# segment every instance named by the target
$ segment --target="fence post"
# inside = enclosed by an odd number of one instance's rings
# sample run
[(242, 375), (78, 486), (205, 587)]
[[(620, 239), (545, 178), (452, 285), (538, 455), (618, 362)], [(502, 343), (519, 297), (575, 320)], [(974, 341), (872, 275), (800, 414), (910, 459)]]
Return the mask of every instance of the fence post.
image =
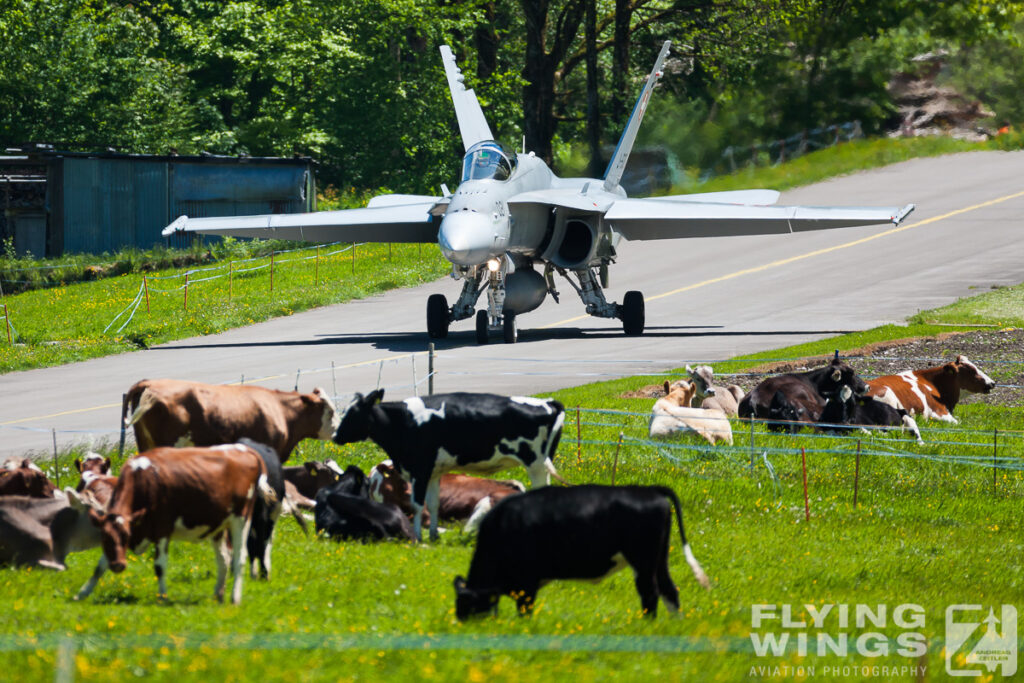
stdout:
[(332, 399), (336, 400), (337, 395), (335, 363), (332, 359), (331, 364), (332, 386)]
[(998, 430), (996, 427), (993, 431), (994, 440), (993, 441), (993, 494), (996, 494), (997, 478), (997, 452), (998, 434)]
[(861, 454), (861, 441), (858, 439), (857, 445), (855, 475), (855, 481), (853, 503), (854, 508), (856, 509), (858, 502), (859, 474), (859, 470)]
[(356, 243), (352, 243), (351, 249), (352, 251), (351, 270), (353, 276), (355, 273), (356, 249)]
[(229, 264), (229, 301), (233, 300), (233, 260)]
[(428, 395), (433, 395), (434, 391), (434, 361), (435, 345), (431, 342), (428, 346)]
[(148, 285), (148, 279), (145, 275), (143, 278), (143, 283), (145, 292), (145, 296), (147, 308), (147, 313), (150, 313), (150, 299)]
[(58, 490), (60, 489), (60, 476), (58, 464), (58, 453), (57, 448), (56, 431), (54, 427), (52, 430), (53, 447), (54, 459), (54, 468), (56, 483)]
[(9, 316), (9, 310), (7, 304), (3, 304), (5, 324), (8, 343), (12, 344), (11, 328)]
[(184, 309), (187, 313), (188, 292), (189, 276), (188, 272), (185, 273), (184, 296)]
[(809, 503), (807, 485), (807, 474), (806, 461), (805, 448), (801, 447), (803, 474), (803, 483), (805, 503), (805, 518), (808, 523), (809, 521)]
[(314, 286), (318, 285), (319, 281), (318, 273), (319, 271), (320, 247), (320, 245), (317, 245), (316, 250), (315, 267)]
[(270, 292), (273, 292), (274, 268), (274, 256), (276, 252), (272, 251), (270, 257)]
[(615, 484), (616, 475), (618, 458), (619, 458), (619, 453), (624, 436), (624, 432), (620, 432), (617, 445), (613, 463), (612, 475), (611, 480), (611, 485), (614, 486)]
[(118, 454), (119, 458), (123, 456), (124, 447), (126, 436), (126, 426), (124, 418), (126, 416), (127, 398), (127, 393), (122, 394), (122, 418), (120, 421), (120, 437)]
[(413, 386), (414, 396), (418, 396), (418, 391), (416, 374), (415, 361), (415, 353), (411, 354), (412, 380)]
[(755, 455), (754, 430), (754, 417), (752, 413), (749, 419), (750, 427), (750, 466), (749, 468), (751, 476), (753, 476), (754, 470)]
[(299, 381), (301, 373), (301, 368), (297, 370), (294, 391), (298, 392)]
[(577, 458), (578, 464), (581, 464), (581, 413), (580, 406), (578, 403), (577, 408)]

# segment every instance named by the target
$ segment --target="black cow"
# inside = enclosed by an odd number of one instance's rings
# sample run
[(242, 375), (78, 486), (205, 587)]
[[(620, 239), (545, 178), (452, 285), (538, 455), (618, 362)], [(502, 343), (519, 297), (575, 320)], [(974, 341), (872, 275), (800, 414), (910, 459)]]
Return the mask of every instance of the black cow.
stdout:
[(777, 413), (784, 404), (776, 400), (776, 394), (780, 391), (799, 421), (813, 423), (819, 420), (827, 398), (836, 394), (842, 386), (849, 386), (856, 395), (864, 394), (868, 387), (850, 366), (840, 360), (837, 355), (826, 367), (800, 373), (788, 373), (766, 378), (740, 401), (738, 413), (741, 418), (770, 419), (772, 402), (776, 401)]
[(807, 422), (801, 417), (806, 413), (803, 408), (792, 404), (786, 397), (785, 393), (781, 390), (777, 390), (773, 396), (770, 404), (767, 417), (767, 426), (769, 430), (789, 432), (795, 434), (802, 428), (801, 422)]
[(430, 538), (436, 540), (440, 476), (452, 470), (489, 474), (518, 465), (525, 466), (534, 487), (547, 485), (555, 471), (552, 462), (561, 433), (564, 417), (564, 407), (556, 400), (468, 393), (455, 393), (409, 398), (401, 402), (380, 403), (384, 390), (377, 390), (365, 396), (358, 394), (343, 412), (334, 442), (342, 444), (371, 439), (385, 451), (412, 487), (412, 503), (415, 510), (414, 525), (416, 537), (421, 538), (422, 509), (425, 504), (430, 514)]
[(898, 426), (904, 427), (912, 433), (919, 443), (923, 443), (916, 421), (906, 410), (894, 408), (869, 396), (855, 397), (849, 387), (843, 387), (834, 398), (829, 399), (819, 419), (822, 431), (834, 433), (847, 433), (861, 427), (878, 426), (884, 428)]
[(700, 584), (710, 589), (709, 581), (686, 541), (678, 498), (672, 489), (659, 486), (622, 486), (585, 485), (566, 488), (541, 488), (503, 499), (483, 519), (467, 579), (455, 577), (456, 615), (461, 621), (474, 614), (495, 610), (501, 594), (514, 597), (522, 614), (530, 613), (538, 589), (552, 579), (599, 580), (628, 565), (633, 569), (642, 607), (648, 616), (655, 616), (659, 594), (671, 612), (679, 609), (679, 595), (669, 573), (668, 560), (673, 508), (686, 560)]
[(356, 466), (350, 465), (335, 485), (317, 491), (314, 515), (316, 530), (333, 538), (367, 540), (385, 540), (391, 538), (417, 540), (408, 519), (396, 505), (372, 501), (368, 496), (368, 482), (364, 473)]

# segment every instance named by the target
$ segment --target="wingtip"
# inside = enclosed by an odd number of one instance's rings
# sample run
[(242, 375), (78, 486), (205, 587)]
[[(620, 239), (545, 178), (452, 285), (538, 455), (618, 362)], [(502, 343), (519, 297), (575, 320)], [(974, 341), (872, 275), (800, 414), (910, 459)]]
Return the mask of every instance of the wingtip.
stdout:
[(912, 203), (905, 205), (894, 217), (893, 220), (894, 224), (898, 225), (900, 223), (912, 212), (916, 209), (916, 205)]
[(162, 230), (162, 236), (169, 236), (177, 232), (185, 230), (188, 222), (188, 218), (185, 214), (175, 219), (172, 223)]

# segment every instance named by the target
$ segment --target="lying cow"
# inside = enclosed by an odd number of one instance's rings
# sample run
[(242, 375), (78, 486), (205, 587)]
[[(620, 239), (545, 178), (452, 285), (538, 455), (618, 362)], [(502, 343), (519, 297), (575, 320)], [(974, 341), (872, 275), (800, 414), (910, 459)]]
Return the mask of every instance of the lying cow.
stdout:
[(139, 452), (162, 446), (209, 446), (236, 442), (245, 437), (274, 448), (282, 462), (286, 461), (298, 442), (306, 438), (330, 440), (337, 428), (337, 414), (332, 402), (321, 388), (309, 393), (272, 390), (256, 386), (213, 385), (196, 382), (167, 379), (137, 381), (125, 396), (122, 409), (124, 425), (133, 427)]
[(700, 407), (706, 409), (717, 409), (722, 411), (729, 417), (736, 417), (738, 413), (738, 405), (744, 394), (742, 388), (735, 384), (726, 386), (714, 385), (713, 380), (713, 369), (705, 364), (692, 369), (688, 364), (686, 369), (695, 388), (695, 400), (701, 400)]
[(49, 524), (49, 528), (55, 560), (64, 564), (69, 553), (92, 549), (101, 545), (102, 537), (100, 530), (92, 521), (89, 513), (91, 509), (101, 513), (106, 509), (117, 483), (117, 478), (110, 475), (110, 459), (91, 452), (81, 460), (75, 459), (75, 465), (82, 477), (75, 489), (64, 489), (70, 505), (58, 513)]
[(233, 575), (232, 603), (240, 604), (247, 537), (257, 497), (269, 506), (275, 504), (275, 494), (268, 484), (266, 467), (259, 454), (246, 446), (235, 444), (208, 448), (159, 448), (141, 453), (125, 462), (106, 512), (89, 511), (93, 521), (101, 528), (103, 552), (93, 574), (76, 596), (76, 601), (88, 597), (107, 568), (119, 573), (126, 568), (126, 549), (140, 554), (151, 543), (155, 545), (154, 566), (161, 596), (166, 596), (167, 547), (170, 540), (212, 541), (217, 563), (216, 599), (223, 601), (229, 556)]
[(958, 422), (951, 413), (959, 401), (961, 390), (976, 393), (989, 393), (995, 386), (995, 382), (964, 356), (959, 354), (954, 361), (943, 365), (915, 371), (906, 371), (897, 375), (882, 376), (868, 382), (868, 394), (897, 408), (902, 408), (912, 415), (919, 415), (926, 419), (940, 420), (954, 424)]
[(664, 382), (665, 395), (654, 404), (649, 424), (649, 435), (653, 438), (682, 433), (695, 433), (713, 445), (722, 440), (732, 446), (733, 440), (731, 426), (725, 412), (721, 410), (690, 407), (696, 391), (693, 383), (686, 380), (678, 380), (674, 383)]
[(501, 595), (513, 596), (521, 613), (530, 614), (539, 587), (554, 579), (570, 579), (598, 581), (628, 565), (632, 568), (645, 615), (655, 617), (659, 595), (671, 612), (679, 609), (679, 595), (669, 573), (668, 557), (674, 509), (684, 555), (699, 583), (707, 589), (711, 584), (686, 541), (678, 498), (672, 489), (658, 486), (619, 486), (585, 485), (565, 488), (544, 488), (509, 497), (498, 504), (483, 520), (467, 578), (455, 577), (456, 617), (462, 621), (475, 614), (496, 610)]
[(416, 541), (408, 519), (397, 506), (372, 500), (367, 496), (368, 484), (366, 476), (358, 467), (349, 466), (337, 484), (321, 489), (316, 496), (315, 521), (317, 532), (336, 539), (365, 540), (385, 540), (393, 538)]
[(799, 373), (786, 373), (767, 378), (741, 400), (738, 407), (738, 416), (744, 418), (770, 419), (773, 400), (779, 406), (776, 394), (781, 392), (782, 397), (801, 422), (818, 423), (827, 398), (835, 395), (843, 385), (850, 387), (857, 396), (867, 391), (867, 386), (851, 367), (840, 360), (837, 352), (835, 358), (825, 367)]
[(283, 467), (283, 476), (286, 482), (290, 482), (300, 494), (308, 498), (314, 498), (320, 489), (334, 484), (339, 480), (343, 473), (341, 469), (332, 458), (322, 462), (316, 461), (308, 461), (299, 466), (291, 466)]
[(7, 564), (22, 566), (38, 566), (51, 569), (64, 570), (63, 562), (54, 556), (49, 526), (54, 517), (64, 510), (68, 510), (68, 502), (62, 498), (43, 498), (18, 495), (7, 495), (0, 498), (0, 565)]
[[(442, 519), (465, 521), (464, 532), (474, 534), (483, 517), (497, 502), (508, 496), (525, 491), (525, 487), (520, 482), (512, 480), (495, 480), (458, 474), (446, 473), (440, 477), (438, 513)], [(371, 469), (369, 477), (369, 494), (371, 499), (396, 505), (408, 516), (415, 515), (415, 510), (411, 502), (411, 486), (399, 473), (391, 461), (387, 460)], [(423, 522), (429, 524), (429, 512), (423, 512)]]
[(13, 459), (5, 462), (3, 468), (0, 468), (0, 496), (13, 495), (41, 498), (61, 497), (53, 483), (35, 463), (28, 459), (17, 460)]
[(884, 428), (898, 426), (911, 432), (920, 444), (924, 443), (914, 419), (903, 409), (897, 409), (870, 397), (855, 397), (849, 387), (843, 386), (835, 398), (829, 399), (820, 417), (821, 429), (826, 432), (839, 433), (847, 433), (857, 428), (880, 427)]
[(412, 486), (412, 503), (415, 510), (414, 527), (417, 539), (421, 538), (423, 506), (430, 512), (430, 539), (437, 539), (440, 478), (446, 471), (457, 470), (490, 474), (519, 464), (526, 468), (533, 486), (545, 486), (555, 471), (552, 462), (561, 434), (564, 418), (564, 407), (557, 400), (526, 397), (507, 397), (490, 394), (455, 393), (409, 398), (404, 401), (381, 403), (384, 391), (380, 389), (365, 396), (359, 393), (343, 412), (334, 441), (342, 444), (371, 439), (383, 449)]

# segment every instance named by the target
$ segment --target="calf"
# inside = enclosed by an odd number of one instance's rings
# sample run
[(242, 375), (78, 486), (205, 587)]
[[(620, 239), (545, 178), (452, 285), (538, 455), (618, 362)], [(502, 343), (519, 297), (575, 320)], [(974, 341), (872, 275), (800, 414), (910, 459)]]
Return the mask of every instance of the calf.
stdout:
[(713, 445), (722, 440), (732, 446), (733, 441), (731, 426), (725, 412), (721, 410), (689, 407), (695, 394), (694, 384), (685, 380), (679, 380), (672, 384), (665, 380), (664, 387), (666, 394), (654, 404), (649, 424), (649, 434), (652, 438), (680, 433), (695, 433)]
[(60, 498), (44, 498), (16, 495), (0, 496), (0, 564), (7, 564), (25, 566), (36, 566), (61, 570), (65, 568), (62, 561), (54, 556), (49, 526), (54, 517), (64, 510), (68, 510), (68, 502)]
[(116, 486), (117, 478), (109, 475), (110, 460), (94, 453), (90, 453), (80, 461), (76, 459), (75, 464), (82, 476), (75, 489), (65, 489), (70, 505), (58, 513), (49, 524), (49, 528), (55, 560), (64, 564), (68, 554), (101, 546), (102, 535), (98, 527), (92, 523), (89, 513), (90, 508), (102, 513), (108, 504)]
[(924, 443), (914, 419), (903, 408), (897, 409), (870, 397), (854, 397), (850, 387), (842, 387), (836, 397), (828, 401), (819, 420), (822, 425), (822, 430), (837, 433), (849, 432), (858, 427), (878, 426), (884, 428), (898, 426), (910, 431), (915, 437), (919, 444)]
[(337, 415), (333, 404), (322, 389), (316, 388), (311, 394), (271, 390), (255, 386), (210, 385), (197, 382), (162, 379), (137, 381), (125, 396), (122, 409), (122, 419), (126, 426), (133, 426), (139, 452), (162, 446), (208, 446), (237, 442), (244, 437), (273, 447), (282, 462), (286, 461), (298, 442), (306, 438), (331, 439), (337, 427)]
[(519, 464), (526, 468), (533, 486), (545, 486), (555, 471), (552, 462), (562, 430), (565, 409), (557, 400), (526, 397), (507, 397), (490, 394), (455, 393), (409, 398), (401, 402), (380, 403), (384, 392), (381, 388), (365, 396), (359, 393), (343, 412), (334, 441), (342, 444), (371, 439), (385, 451), (411, 485), (415, 535), (421, 539), (423, 506), (430, 512), (430, 538), (437, 539), (440, 476), (451, 469), (490, 474)]
[(141, 453), (127, 461), (122, 469), (106, 512), (89, 511), (91, 518), (101, 528), (103, 553), (93, 574), (75, 598), (87, 598), (108, 567), (118, 573), (126, 568), (126, 549), (140, 554), (150, 543), (155, 545), (154, 566), (161, 596), (165, 596), (168, 540), (212, 541), (217, 563), (216, 598), (222, 602), (229, 556), (233, 574), (232, 603), (240, 604), (245, 546), (256, 498), (260, 497), (268, 506), (275, 502), (275, 492), (268, 486), (267, 473), (263, 458), (249, 447), (236, 444), (209, 448), (159, 448)]
[[(483, 517), (497, 502), (508, 496), (525, 491), (525, 487), (519, 481), (505, 480), (494, 480), (458, 474), (446, 473), (440, 477), (438, 513), (442, 519), (465, 521), (464, 532), (474, 533)], [(416, 514), (411, 502), (411, 485), (401, 477), (391, 461), (387, 460), (374, 467), (369, 474), (369, 494), (371, 499), (396, 505), (408, 516)], [(429, 513), (424, 512), (424, 523), (429, 523)]]
[(475, 614), (495, 610), (501, 594), (513, 596), (521, 613), (530, 613), (539, 587), (554, 579), (600, 580), (628, 565), (633, 569), (643, 611), (649, 616), (655, 617), (659, 595), (670, 611), (678, 611), (679, 595), (669, 573), (668, 559), (673, 507), (685, 557), (700, 585), (710, 589), (710, 583), (685, 538), (679, 500), (673, 489), (657, 486), (618, 486), (587, 485), (564, 488), (544, 488), (509, 497), (499, 503), (483, 520), (467, 578), (455, 577), (456, 617), (463, 620)]
[(316, 494), (321, 488), (335, 484), (342, 475), (342, 470), (332, 458), (322, 462), (314, 461), (305, 462), (300, 466), (289, 466), (283, 468), (283, 476), (286, 482), (290, 482), (300, 494), (308, 498), (314, 498)]
[(852, 368), (840, 360), (837, 351), (835, 357), (826, 367), (800, 373), (786, 373), (767, 378), (741, 400), (738, 407), (738, 417), (767, 419), (770, 415), (772, 403), (778, 391), (799, 417), (799, 421), (818, 422), (827, 397), (835, 395), (842, 386), (848, 386), (859, 396), (867, 390), (867, 386), (856, 374)]
[(316, 495), (315, 520), (316, 530), (332, 538), (370, 540), (384, 540), (392, 538), (416, 540), (408, 519), (395, 505), (373, 501), (367, 497), (367, 479), (360, 469), (351, 465), (336, 486), (321, 489)]
[(60, 497), (55, 486), (35, 463), (28, 459), (16, 460), (12, 459), (5, 462), (3, 467), (0, 471), (0, 496), (12, 495), (25, 496), (37, 498), (47, 498)]
[(788, 432), (795, 435), (809, 421), (805, 419), (806, 411), (802, 406), (793, 404), (788, 400), (784, 391), (778, 389), (773, 396), (766, 416), (768, 429), (772, 431)]
[(729, 417), (736, 417), (738, 413), (738, 405), (744, 394), (743, 390), (737, 385), (733, 384), (726, 386), (717, 386), (713, 384), (713, 372), (711, 366), (703, 365), (693, 368), (687, 365), (686, 369), (696, 389), (695, 398), (701, 400), (700, 408), (721, 410)]
[(920, 415), (925, 419), (935, 419), (958, 424), (952, 412), (959, 401), (961, 390), (977, 393), (989, 393), (995, 386), (995, 382), (964, 356), (959, 354), (954, 361), (943, 365), (916, 371), (906, 371), (897, 375), (882, 376), (868, 382), (868, 394), (897, 408), (902, 408), (912, 415)]

